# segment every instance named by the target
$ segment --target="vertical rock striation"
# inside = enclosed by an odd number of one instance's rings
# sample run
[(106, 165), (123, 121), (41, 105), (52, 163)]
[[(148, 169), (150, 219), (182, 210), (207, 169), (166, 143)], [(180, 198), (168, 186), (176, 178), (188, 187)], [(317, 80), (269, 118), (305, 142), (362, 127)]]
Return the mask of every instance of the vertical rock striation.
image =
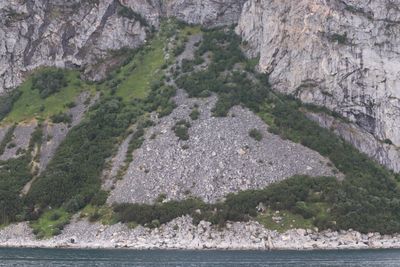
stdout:
[(145, 28), (136, 20), (127, 18), (118, 14), (117, 10), (119, 3), (115, 0), (81, 1), (76, 0), (70, 1), (29, 0), (25, 1), (13, 0), (8, 1), (2, 0), (0, 4), (0, 94), (5, 90), (14, 88), (22, 82), (26, 73), (41, 66), (74, 67), (83, 67), (97, 62), (111, 51), (126, 47), (136, 47), (144, 42), (146, 35)]
[(162, 17), (175, 17), (188, 23), (199, 24), (207, 26), (217, 26), (233, 24), (238, 21), (241, 11), (241, 7), (246, 0), (211, 0), (197, 1), (175, 0), (169, 1), (147, 0), (74, 0), (70, 1), (30, 0), (25, 1), (15, 0), (0, 0), (0, 94), (6, 90), (18, 86), (24, 79), (26, 73), (41, 66), (74, 67), (86, 67), (85, 77), (92, 80), (101, 80), (106, 74), (106, 70), (96, 71), (91, 68), (87, 68), (97, 64), (113, 50), (118, 50), (122, 48), (135, 48), (144, 43), (150, 26), (157, 28)]
[[(324, 106), (339, 113), (381, 142), (393, 143), (393, 148), (400, 147), (400, 0), (375, 0), (371, 1), (351, 0), (301, 0), (297, 1), (283, 0), (249, 0), (244, 6), (237, 30), (248, 44), (248, 51), (251, 56), (260, 56), (259, 70), (269, 74), (273, 87), (281, 92), (293, 95), (305, 102)], [(367, 146), (365, 152), (369, 152)]]

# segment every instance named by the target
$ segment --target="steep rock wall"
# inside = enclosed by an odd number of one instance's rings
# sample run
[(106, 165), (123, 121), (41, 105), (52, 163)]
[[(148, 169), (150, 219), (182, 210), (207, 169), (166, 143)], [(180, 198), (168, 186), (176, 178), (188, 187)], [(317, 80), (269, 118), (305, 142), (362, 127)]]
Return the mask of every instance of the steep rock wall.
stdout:
[(270, 74), (270, 81), (274, 88), (284, 93), (294, 95), (305, 102), (321, 105), (338, 112), (365, 131), (371, 134), (379, 141), (392, 142), (396, 147), (400, 145), (400, 0), (375, 0), (371, 1), (351, 0), (301, 0), (297, 1), (285, 0), (249, 0), (244, 6), (237, 30), (248, 44), (248, 53), (252, 56), (260, 56), (259, 70)]
[(0, 93), (8, 89), (14, 88), (22, 82), (26, 73), (41, 66), (74, 67), (83, 67), (96, 62), (110, 51), (126, 47), (136, 47), (144, 42), (146, 35), (144, 27), (137, 21), (118, 15), (116, 11), (119, 2), (112, 0), (90, 1), (70, 1), (30, 0), (26, 1), (12, 0), (1, 0), (0, 5)]
[[(35, 0), (0, 0), (0, 94), (6, 90), (14, 88), (22, 82), (26, 73), (41, 66), (73, 67), (90, 67), (99, 62), (113, 50), (117, 50), (125, 47), (134, 48), (144, 43), (150, 26), (158, 27), (162, 17), (175, 17), (188, 23), (201, 24), (208, 26), (218, 26), (231, 24), (237, 22), (241, 13), (241, 7), (246, 0), (210, 0), (196, 1), (174, 0), (165, 1), (153, 0), (80, 0), (65, 1)], [(103, 69), (99, 71), (87, 68), (85, 77), (94, 80), (99, 80), (105, 77), (107, 71)], [(129, 8), (124, 12), (120, 12), (122, 6)]]

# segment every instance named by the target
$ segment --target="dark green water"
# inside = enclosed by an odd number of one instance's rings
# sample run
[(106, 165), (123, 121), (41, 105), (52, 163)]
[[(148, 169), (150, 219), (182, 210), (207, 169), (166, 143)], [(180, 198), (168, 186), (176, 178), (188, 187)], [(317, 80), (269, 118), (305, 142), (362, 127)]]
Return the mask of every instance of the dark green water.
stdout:
[(145, 267), (162, 266), (189, 266), (193, 267), (218, 266), (226, 267), (243, 266), (297, 266), (336, 266), (340, 267), (349, 266), (358, 266), (362, 267), (377, 266), (381, 267), (390, 266), (400, 266), (400, 250), (374, 250), (352, 251), (308, 251), (304, 252), (292, 251), (261, 252), (259, 251), (142, 251), (120, 250), (82, 250), (60, 249), (0, 249), (0, 266), (56, 266), (141, 266)]

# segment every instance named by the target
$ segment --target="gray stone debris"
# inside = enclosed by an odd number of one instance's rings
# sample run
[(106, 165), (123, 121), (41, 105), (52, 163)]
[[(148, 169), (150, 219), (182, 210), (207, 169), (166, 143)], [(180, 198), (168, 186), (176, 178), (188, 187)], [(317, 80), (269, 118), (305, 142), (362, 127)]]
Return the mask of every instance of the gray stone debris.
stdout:
[(40, 152), (40, 157), (39, 170), (40, 174), (47, 166), (50, 161), (54, 155), (57, 149), (61, 143), (65, 138), (70, 129), (80, 123), (85, 113), (92, 104), (94, 104), (98, 97), (98, 95), (91, 99), (89, 104), (86, 103), (87, 99), (91, 97), (89, 92), (84, 92), (79, 95), (75, 101), (75, 106), (70, 109), (67, 113), (73, 118), (70, 126), (64, 123), (60, 123), (56, 124), (49, 122), (46, 123), (44, 127), (44, 136)]
[[(133, 159), (123, 180), (118, 181), (108, 200), (109, 203), (121, 203), (126, 202), (151, 203), (161, 194), (166, 194), (167, 199), (184, 199), (190, 196), (200, 197), (208, 202), (214, 202), (222, 198), (228, 193), (255, 188), (262, 188), (270, 184), (298, 174), (302, 174), (314, 176), (334, 176), (333, 170), (328, 165), (329, 161), (317, 153), (301, 145), (285, 140), (268, 132), (266, 124), (249, 110), (238, 106), (234, 107), (226, 118), (217, 118), (212, 116), (211, 111), (217, 99), (215, 95), (206, 99), (189, 99), (181, 89), (175, 98), (178, 107), (168, 116), (160, 119), (155, 126), (147, 131), (146, 140), (140, 149), (134, 151)], [(189, 130), (190, 140), (180, 142), (171, 129), (179, 119), (185, 119), (193, 125)], [(249, 137), (249, 130), (255, 128), (262, 132), (264, 138), (259, 142)], [(196, 103), (201, 114), (198, 120), (192, 121), (189, 116)], [(156, 139), (149, 139), (151, 135), (156, 135)]]
[[(357, 126), (348, 126), (362, 135), (367, 132), (376, 139), (374, 147), (381, 151), (371, 156), (381, 162), (383, 157), (386, 166), (398, 172), (399, 158), (392, 153), (400, 147), (400, 85), (399, 81), (400, 47), (400, 0), (382, 0), (366, 1), (344, 0), (319, 1), (303, 0), (249, 0), (245, 3), (236, 31), (246, 41), (248, 54), (260, 57), (258, 69), (269, 74), (269, 82), (275, 90), (295, 96), (304, 102), (322, 106), (339, 113)], [(360, 138), (352, 138), (356, 147), (366, 147), (370, 145), (371, 137), (364, 140)], [(389, 148), (385, 144), (384, 140), (390, 140), (394, 146)]]
[(203, 220), (197, 225), (193, 225), (191, 216), (183, 216), (154, 229), (145, 228), (141, 226), (131, 229), (126, 225), (120, 223), (112, 225), (103, 225), (99, 223), (90, 223), (86, 220), (78, 220), (74, 219), (72, 223), (66, 226), (61, 235), (45, 240), (36, 240), (27, 222), (12, 225), (0, 230), (0, 247), (42, 247), (97, 248), (161, 249), (228, 249), (232, 250), (245, 249), (267, 250), (271, 249), (276, 250), (282, 249), (289, 250), (335, 249), (396, 248), (400, 248), (400, 235), (381, 235), (377, 233), (362, 234), (355, 231), (327, 231), (319, 232), (315, 229), (295, 229), (282, 233), (266, 229), (256, 221), (244, 222), (230, 222), (222, 229)]
[(123, 167), (126, 157), (130, 141), (132, 138), (133, 134), (129, 134), (123, 141), (120, 145), (117, 152), (115, 156), (108, 161), (108, 164), (111, 165), (110, 168), (106, 168), (103, 172), (102, 176), (103, 178), (103, 184), (102, 186), (104, 190), (111, 190), (115, 182), (115, 179), (117, 175), (119, 170)]
[(1, 127), (0, 130), (0, 143), (2, 142), (4, 138), (7, 133), (10, 126), (3, 126), (5, 127)]
[(37, 124), (38, 123), (35, 121), (27, 123), (22, 123), (16, 126), (15, 130), (14, 131), (12, 140), (7, 144), (4, 153), (0, 156), (0, 160), (3, 161), (9, 160), (9, 159), (18, 157), (18, 156), (17, 152), (21, 150), (27, 150), (30, 142), (31, 135), (34, 131), (37, 125)]
[(316, 113), (308, 112), (306, 115), (309, 119), (315, 121), (322, 127), (329, 129), (342, 138), (353, 145), (356, 148), (381, 164), (397, 172), (400, 172), (400, 148), (396, 146), (377, 140), (371, 133), (369, 133), (357, 125), (347, 123), (340, 119), (337, 119), (324, 113)]

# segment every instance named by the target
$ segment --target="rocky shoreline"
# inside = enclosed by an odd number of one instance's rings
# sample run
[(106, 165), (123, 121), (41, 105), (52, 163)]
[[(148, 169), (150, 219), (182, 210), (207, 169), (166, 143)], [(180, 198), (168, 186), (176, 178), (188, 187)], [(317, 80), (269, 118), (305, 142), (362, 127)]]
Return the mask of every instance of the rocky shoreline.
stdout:
[(348, 249), (379, 249), (400, 248), (400, 234), (392, 235), (381, 235), (377, 233), (362, 234), (355, 231), (326, 231), (320, 232), (309, 229), (295, 229), (282, 233), (266, 229), (256, 221), (228, 223), (222, 230), (208, 222), (203, 221), (193, 226), (191, 217), (183, 216), (152, 230), (141, 226), (131, 229), (126, 225), (120, 223), (108, 226), (97, 223), (91, 223), (86, 220), (76, 219), (64, 229), (61, 235), (45, 240), (37, 240), (28, 224), (24, 222), (6, 227), (0, 230), (0, 247), (24, 247), (57, 248), (101, 249), (121, 248), (142, 250), (147, 249), (211, 250), (325, 250)]

